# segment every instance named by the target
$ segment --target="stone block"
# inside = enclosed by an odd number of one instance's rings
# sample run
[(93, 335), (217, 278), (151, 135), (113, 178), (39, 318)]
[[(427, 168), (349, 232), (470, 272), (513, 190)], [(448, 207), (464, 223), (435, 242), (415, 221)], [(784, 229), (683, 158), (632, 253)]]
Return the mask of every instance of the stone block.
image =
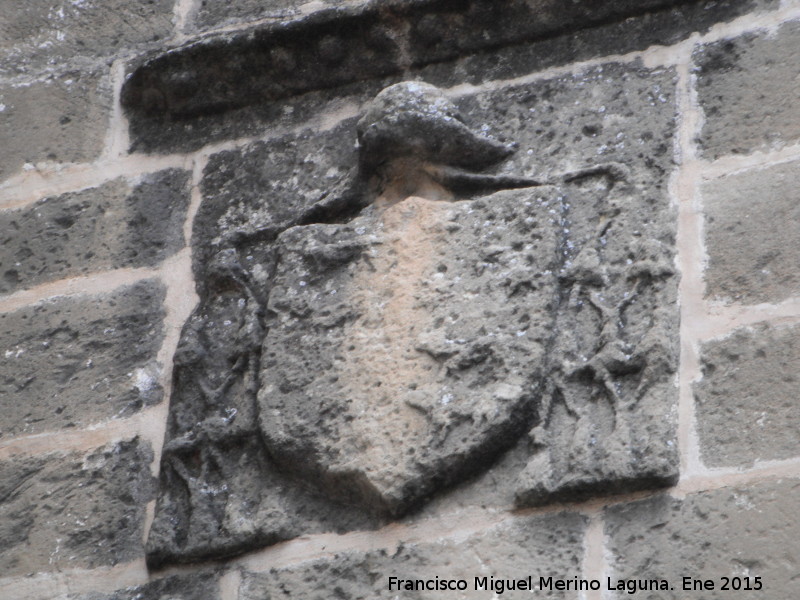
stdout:
[[(0, 147), (4, 148), (0, 160), (0, 181), (15, 174), (27, 163), (34, 164), (43, 161), (64, 162), (89, 162), (98, 157), (103, 147), (111, 113), (112, 93), (108, 77), (99, 71), (71, 71), (58, 75), (52, 75), (27, 83), (0, 83)], [(22, 5), (12, 1), (8, 4)]]
[(797, 410), (797, 400), (800, 395), (800, 379), (796, 366), (800, 360), (800, 327), (777, 328), (762, 325), (750, 328), (738, 330), (728, 337), (705, 344), (701, 354), (703, 379), (694, 386), (696, 402), (696, 417), (702, 460), (709, 467), (748, 467), (758, 460), (785, 459), (800, 455), (800, 417)]
[(219, 589), (218, 574), (213, 572), (199, 572), (188, 575), (176, 575), (164, 577), (139, 586), (131, 586), (110, 594), (104, 593), (71, 594), (62, 600), (221, 600)]
[[(760, 600), (764, 598), (792, 598), (795, 593), (800, 551), (800, 525), (795, 516), (800, 508), (800, 481), (793, 479), (769, 481), (693, 494), (681, 500), (664, 495), (618, 506), (607, 510), (606, 531), (612, 582), (655, 579), (666, 580), (671, 589), (654, 592), (637, 591), (635, 597), (669, 600), (683, 600), (687, 598)], [(683, 589), (683, 577), (714, 582), (713, 589)], [(621, 590), (609, 594), (609, 598), (627, 599), (635, 595)], [(723, 590), (724, 578), (728, 578), (728, 590)], [(760, 576), (761, 588), (754, 582)]]
[(695, 53), (698, 99), (704, 114), (704, 125), (698, 140), (704, 157), (712, 159), (728, 154), (743, 154), (794, 143), (800, 139), (800, 117), (796, 108), (796, 100), (800, 94), (799, 64), (800, 60), (800, 21), (784, 23), (774, 32), (749, 33), (736, 37), (700, 46)]
[(749, 170), (707, 182), (701, 190), (706, 220), (706, 250), (709, 258), (706, 273), (707, 296), (713, 299), (748, 304), (779, 302), (800, 292), (800, 273), (797, 268), (800, 257), (800, 248), (797, 243), (800, 234), (800, 162), (794, 161), (765, 168)]
[(183, 247), (183, 226), (190, 197), (189, 172), (180, 170), (166, 170), (134, 180), (119, 178), (98, 187), (46, 198), (30, 206), (0, 213), (0, 242), (5, 250), (0, 260), (0, 293), (8, 293), (48, 281), (114, 268), (153, 266)]
[(160, 367), (155, 361), (164, 333), (163, 287), (155, 281), (148, 281), (97, 297), (80, 296), (53, 300), (9, 313), (0, 314), (0, 337), (3, 341), (4, 358), (0, 364), (0, 405), (3, 415), (1, 438), (83, 426), (117, 417), (125, 417), (162, 400), (163, 391), (159, 383)]
[[(579, 591), (539, 590), (539, 576), (569, 579), (580, 574), (583, 555), (583, 536), (586, 525), (586, 518), (569, 512), (542, 516), (515, 518), (459, 539), (445, 538), (438, 541), (401, 544), (396, 551), (347, 552), (289, 567), (276, 568), (264, 573), (246, 573), (241, 584), (238, 600), (290, 599), (323, 600), (334, 597), (354, 600), (407, 598), (413, 600), (440, 596), (459, 600), (497, 597), (517, 599), (534, 596), (544, 598), (579, 599)], [(404, 580), (454, 581), (464, 580), (466, 590), (410, 590), (389, 585), (391, 577)], [(533, 586), (522, 589), (517, 582), (521, 579), (526, 582), (530, 575)], [(507, 585), (508, 580), (514, 580), (515, 590)], [(486, 587), (493, 579), (495, 587)]]
[(79, 568), (94, 568), (127, 562), (142, 557), (142, 539), (146, 505), (152, 497), (153, 487), (150, 464), (154, 457), (148, 445), (134, 439), (108, 445), (86, 453), (52, 454), (34, 457), (8, 459), (0, 462), (0, 536), (3, 542), (0, 552), (0, 570), (7, 576)]
[[(325, 132), (304, 131), (211, 156), (202, 185), (204, 199), (194, 225), (195, 272), (201, 303), (185, 326), (178, 349), (156, 514), (148, 545), (151, 566), (226, 556), (311, 532), (373, 527), (411, 515), (435, 496), (443, 497), (456, 486), (492, 486), (494, 506), (522, 506), (671, 484), (677, 476), (675, 433), (677, 326), (673, 215), (668, 194), (674, 131), (674, 71), (611, 63), (561, 77), (465, 95), (452, 100), (419, 81), (389, 88), (372, 103), (361, 121), (348, 120)], [(508, 452), (516, 457), (502, 474), (480, 478)]]
[(112, 56), (126, 49), (164, 40), (172, 33), (173, 0), (150, 0), (143, 2), (127, 2), (123, 0), (86, 1), (36, 0), (21, 3), (14, 0), (0, 0), (0, 14), (4, 15), (0, 27), (0, 75), (8, 76), (62, 64), (78, 57)]

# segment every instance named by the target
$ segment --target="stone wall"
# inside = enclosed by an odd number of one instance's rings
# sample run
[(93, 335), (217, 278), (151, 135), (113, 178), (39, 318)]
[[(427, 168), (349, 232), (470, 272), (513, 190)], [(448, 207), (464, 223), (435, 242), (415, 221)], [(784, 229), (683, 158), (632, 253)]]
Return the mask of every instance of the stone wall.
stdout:
[[(474, 590), (475, 577), (599, 580), (601, 590), (540, 590), (534, 596), (593, 600), (629, 597), (628, 591), (604, 589), (622, 579), (666, 579), (674, 590), (638, 594), (650, 598), (791, 598), (800, 568), (800, 450), (797, 365), (800, 358), (800, 278), (796, 269), (800, 224), (800, 2), (771, 0), (608, 2), (511, 2), (500, 10), (485, 2), (361, 1), (64, 0), (0, 1), (0, 351), (0, 597), (14, 599), (118, 600), (316, 598), (530, 597), (530, 593)], [(494, 180), (521, 189), (521, 176), (561, 185), (540, 188), (557, 206), (566, 190), (585, 205), (605, 199), (617, 164), (625, 168), (626, 197), (636, 200), (618, 220), (618, 236), (657, 238), (664, 256), (644, 245), (617, 278), (569, 246), (576, 268), (552, 277), (559, 290), (601, 285), (621, 298), (632, 273), (660, 282), (632, 322), (657, 313), (658, 344), (636, 346), (641, 366), (616, 366), (601, 344), (590, 367), (544, 366), (582, 408), (576, 418), (568, 402), (486, 434), (491, 453), (464, 449), (462, 462), (442, 462), (454, 475), (431, 476), (401, 500), (341, 494), (342, 478), (310, 496), (295, 474), (206, 439), (230, 480), (201, 484), (250, 487), (279, 504), (231, 527), (202, 531), (215, 517), (165, 513), (163, 495), (176, 442), (190, 391), (217, 360), (190, 357), (192, 324), (224, 354), (231, 338), (207, 327), (246, 286), (223, 260), (228, 241), (269, 266), (280, 233), (299, 224), (318, 232), (288, 248), (310, 244), (335, 224), (371, 227), (318, 198), (345, 181), (355, 159), (356, 122), (378, 90), (405, 79), (438, 85), (470, 121), (519, 146)], [(467, 592), (390, 590), (389, 578), (466, 579)], [(567, 358), (584, 341), (566, 334), (581, 317), (567, 311), (551, 315), (558, 340), (547, 351)], [(561, 222), (555, 235), (584, 246), (607, 213), (582, 212), (577, 201), (571, 238)], [(494, 197), (498, 223), (542, 216), (510, 209), (523, 192), (505, 190)], [(501, 237), (495, 246), (463, 246), (490, 270), (517, 241)], [(261, 286), (294, 284), (279, 265), (271, 273), (247, 266), (247, 277)], [(590, 430), (563, 441), (557, 426), (535, 427), (536, 420)], [(714, 589), (682, 591), (682, 577), (714, 581)], [(222, 361), (242, 385), (257, 368)], [(723, 577), (754, 586), (759, 576), (761, 590), (722, 591)], [(570, 443), (603, 447), (603, 458), (583, 457)], [(459, 253), (441, 254), (441, 273), (458, 269)], [(547, 441), (552, 478), (542, 477), (541, 439)], [(615, 412), (608, 439), (588, 439)], [(627, 395), (636, 393), (637, 411), (622, 412)], [(449, 360), (433, 340), (424, 352)], [(188, 524), (195, 528), (176, 542), (170, 535)], [(467, 211), (448, 217), (472, 228)], [(511, 278), (507, 284), (523, 291), (531, 281)], [(590, 384), (607, 396), (581, 396)], [(292, 353), (294, 338), (275, 336)], [(611, 309), (594, 295), (599, 313)]]

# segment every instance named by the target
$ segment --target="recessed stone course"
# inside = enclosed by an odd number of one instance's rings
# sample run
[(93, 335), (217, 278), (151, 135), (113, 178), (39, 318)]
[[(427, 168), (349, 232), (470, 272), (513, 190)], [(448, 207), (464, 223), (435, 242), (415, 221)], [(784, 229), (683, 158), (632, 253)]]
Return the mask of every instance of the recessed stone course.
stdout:
[(4, 148), (0, 156), (0, 181), (18, 173), (27, 162), (32, 165), (44, 161), (62, 163), (91, 161), (98, 157), (103, 147), (111, 113), (112, 97), (111, 85), (107, 75), (102, 70), (75, 70), (29, 82), (15, 83), (0, 83), (0, 147)]
[(0, 555), (0, 570), (4, 577), (77, 568), (92, 568), (128, 562), (142, 556), (142, 537), (146, 504), (151, 499), (154, 488), (149, 465), (154, 457), (149, 446), (136, 439), (111, 444), (86, 453), (52, 454), (34, 457), (8, 459), (0, 463)]
[(779, 302), (800, 292), (800, 272), (797, 267), (800, 262), (800, 191), (800, 160), (760, 169), (750, 170), (707, 182), (701, 190), (706, 220), (706, 249), (709, 259), (706, 271), (707, 296), (713, 299), (748, 304)]
[(163, 390), (158, 381), (162, 369), (155, 360), (164, 335), (163, 285), (151, 280), (99, 296), (81, 296), (51, 300), (9, 313), (0, 314), (0, 334), (3, 356), (0, 366), (0, 408), (3, 414), (0, 438), (85, 426), (116, 417), (125, 417), (162, 400)]
[[(330, 598), (345, 598), (349, 600), (396, 599), (420, 600), (438, 595), (456, 600), (492, 598), (527, 598), (533, 596), (546, 598), (578, 599), (578, 592), (550, 590), (510, 590), (494, 588), (476, 588), (476, 578), (502, 580), (531, 578), (535, 587), (539, 585), (539, 576), (570, 579), (580, 573), (583, 554), (583, 538), (587, 519), (571, 512), (542, 516), (516, 518), (459, 539), (443, 539), (439, 541), (402, 544), (395, 551), (345, 552), (291, 567), (271, 569), (268, 573), (246, 573), (241, 584), (238, 600), (260, 600), (277, 598), (311, 600), (326, 600)], [(400, 579), (463, 580), (467, 582), (467, 590), (411, 591), (389, 587), (390, 576)]]
[(694, 54), (697, 78), (698, 99), (704, 114), (704, 125), (698, 141), (705, 157), (714, 159), (726, 154), (745, 154), (762, 149), (768, 149), (797, 142), (800, 137), (800, 114), (797, 110), (797, 99), (800, 95), (800, 78), (797, 73), (800, 62), (800, 21), (784, 23), (775, 32), (759, 31), (701, 46)]
[(749, 467), (757, 460), (785, 459), (800, 455), (800, 416), (797, 409), (797, 403), (800, 396), (800, 377), (797, 367), (800, 362), (800, 327), (772, 327), (760, 325), (755, 327), (738, 330), (731, 336), (705, 345), (701, 357), (703, 379), (695, 385), (697, 427), (700, 438), (701, 457), (706, 465), (712, 467)]
[[(765, 598), (792, 598), (795, 594), (800, 552), (800, 521), (796, 518), (800, 505), (800, 480), (784, 479), (693, 494), (681, 500), (662, 495), (608, 509), (606, 516), (606, 530), (612, 582), (617, 583), (620, 579), (631, 580), (665, 579), (673, 589), (655, 592), (637, 592), (636, 596), (624, 591), (613, 592), (608, 598), (628, 599), (632, 597), (665, 600), (682, 600), (688, 598), (761, 600)], [(714, 589), (683, 591), (683, 577), (714, 581)], [(761, 589), (745, 590), (747, 576), (751, 589), (756, 587), (755, 578), (760, 577)], [(729, 579), (728, 590), (723, 590), (724, 577)]]
[(3, 16), (0, 26), (0, 76), (9, 76), (61, 65), (78, 57), (110, 56), (126, 49), (164, 40), (172, 33), (173, 0), (152, 0), (133, 2), (122, 0), (104, 0), (100, 2), (83, 0), (64, 1), (60, 0), (0, 0), (0, 12)]
[(183, 225), (190, 197), (189, 172), (181, 170), (166, 170), (134, 180), (119, 178), (98, 187), (46, 198), (28, 207), (0, 213), (0, 243), (4, 247), (0, 261), (0, 293), (8, 293), (48, 281), (112, 268), (152, 266), (174, 253), (183, 246)]

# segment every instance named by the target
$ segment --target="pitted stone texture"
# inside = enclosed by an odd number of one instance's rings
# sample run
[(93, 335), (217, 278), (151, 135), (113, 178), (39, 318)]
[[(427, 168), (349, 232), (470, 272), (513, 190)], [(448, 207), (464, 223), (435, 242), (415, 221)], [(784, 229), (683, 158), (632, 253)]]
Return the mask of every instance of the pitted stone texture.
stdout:
[(675, 107), (673, 72), (611, 63), (577, 74), (460, 98), (458, 105), (476, 123), (491, 123), (496, 137), (518, 142), (520, 150), (502, 165), (501, 171), (549, 180), (584, 166), (615, 162), (626, 168), (585, 172), (564, 184), (564, 265), (559, 274), (561, 293), (548, 394), (542, 412), (543, 427), (531, 431), (532, 458), (516, 482), (518, 503), (526, 505), (592, 494), (666, 484), (676, 481), (678, 462), (675, 432), (677, 347), (676, 275), (673, 268), (674, 220), (666, 187), (671, 170)]
[(800, 238), (800, 162), (796, 161), (765, 168), (746, 171), (708, 182), (701, 187), (706, 219), (706, 249), (709, 259), (706, 271), (707, 295), (714, 299), (750, 304), (779, 302), (800, 292), (800, 275), (797, 266), (800, 261), (800, 248), (797, 242)]
[[(147, 550), (151, 566), (230, 555), (309, 532), (374, 527), (458, 486), (458, 495), (505, 507), (664, 485), (675, 481), (678, 466), (675, 436), (677, 330), (676, 277), (673, 266), (674, 220), (666, 187), (673, 168), (674, 72), (609, 63), (580, 73), (455, 98), (463, 118), (472, 129), (520, 148), (492, 172), (457, 171), (446, 156), (424, 155), (434, 166), (387, 153), (391, 169), (373, 165), (358, 171), (355, 118), (325, 131), (296, 133), (211, 157), (202, 186), (204, 197), (194, 228), (194, 266), (201, 303), (184, 330), (176, 358), (174, 391), (162, 463), (161, 493)], [(367, 380), (384, 383), (378, 371), (360, 368), (359, 344), (342, 344), (343, 334), (377, 341), (383, 317), (378, 279), (392, 280), (403, 269), (414, 273), (413, 284), (383, 291), (414, 301), (439, 294), (438, 279), (457, 282), (430, 311), (444, 318), (439, 329), (415, 313), (389, 337), (409, 342), (411, 327), (420, 327), (410, 351), (419, 363), (402, 374), (403, 354), (383, 371), (408, 385), (434, 389), (472, 345), (475, 390), (486, 389), (487, 414), (458, 410), (457, 393), (449, 403), (445, 392), (421, 399), (399, 402), (401, 414), (442, 429), (410, 428), (406, 438), (424, 458), (417, 463), (392, 449), (393, 465), (380, 457), (380, 445), (360, 434), (381, 410), (324, 413), (299, 392), (309, 377), (325, 377), (312, 365), (332, 366), (324, 397), (335, 403), (380, 396), (382, 389), (360, 385)], [(359, 240), (392, 238), (376, 215), (395, 214), (393, 229), (413, 233), (399, 216), (404, 208), (433, 206), (444, 211), (470, 205), (469, 222), (487, 223), (484, 233), (549, 248), (546, 234), (521, 204), (510, 212), (503, 200), (525, 194), (510, 189), (495, 198), (487, 189), (519, 188), (522, 181), (531, 194), (547, 189), (548, 215), (557, 222), (556, 269), (537, 271), (541, 256), (471, 297), (472, 283), (511, 260), (519, 245), (469, 237), (467, 229), (437, 234), (438, 218), (424, 219), (416, 227), (437, 244), (410, 244), (410, 256), (381, 254), (392, 244), (370, 247)], [(539, 334), (532, 350), (545, 353), (544, 366), (534, 367), (531, 357), (504, 354), (511, 344), (472, 344), (484, 324), (486, 338), (503, 311), (517, 308), (503, 294), (528, 294), (528, 280), (539, 320), (531, 313), (529, 329), (549, 326), (539, 293), (557, 287), (552, 343)], [(526, 399), (518, 421), (511, 425), (501, 397), (515, 404), (516, 390), (492, 398), (492, 381), (507, 369), (520, 370)], [(272, 403), (278, 403), (287, 427), (320, 425), (331, 430), (284, 443)], [(370, 450), (352, 451), (362, 437), (393, 474), (382, 482), (366, 464)], [(436, 333), (461, 313), (466, 318), (452, 345)], [(350, 319), (360, 311), (376, 323), (374, 328), (353, 328)], [(365, 260), (374, 249), (383, 266), (372, 275)], [(298, 318), (299, 343), (291, 342), (286, 319)], [(352, 300), (347, 311), (334, 298), (345, 291)], [(476, 183), (469, 191), (458, 191), (447, 182)], [(430, 436), (442, 446), (428, 446), (413, 435)], [(531, 333), (520, 327), (517, 340), (529, 344)], [(279, 395), (256, 393), (269, 382)], [(540, 283), (526, 268), (555, 281)], [(458, 445), (477, 430), (476, 444)], [(504, 470), (481, 475), (500, 460)], [(553, 187), (530, 187), (532, 177)], [(385, 353), (374, 356), (382, 366), (390, 362)], [(346, 264), (359, 266), (349, 280)], [(321, 416), (304, 425), (303, 414)], [(430, 371), (414, 371), (429, 359)], [(300, 279), (302, 268), (317, 279)], [(500, 457), (512, 445), (511, 460)], [(378, 433), (392, 426), (381, 421)]]
[(553, 329), (560, 233), (558, 189), (526, 188), (453, 204), (413, 197), (389, 206), (376, 205), (345, 225), (312, 225), (288, 229), (276, 241), (278, 261), (267, 306), (271, 314), (262, 351), (259, 408), (262, 432), (269, 452), (285, 468), (306, 476), (329, 496), (397, 515), (433, 492), (488, 463), (535, 422)]
[[(32, 83), (0, 84), (0, 146), (4, 147), (0, 159), (0, 181), (22, 170), (23, 164), (50, 161), (62, 163), (91, 161), (98, 157), (103, 147), (111, 113), (112, 91), (107, 77), (98, 71), (71, 71), (58, 75), (49, 75)], [(10, 0), (5, 3), (28, 6)]]
[(4, 540), (0, 552), (0, 568), (5, 576), (78, 568), (94, 568), (132, 561), (142, 556), (142, 538), (146, 505), (152, 498), (154, 489), (149, 467), (154, 455), (148, 446), (135, 439), (109, 445), (85, 454), (52, 454), (36, 457), (10, 459), (0, 462), (0, 536)]
[[(659, 578), (668, 580), (675, 590), (641, 593), (637, 597), (669, 600), (682, 600), (686, 598), (760, 600), (764, 598), (790, 598), (795, 594), (800, 548), (800, 526), (796, 516), (800, 507), (800, 483), (796, 478), (755, 483), (747, 487), (727, 488), (690, 495), (681, 501), (664, 495), (615, 507), (607, 511), (606, 527), (612, 579), (644, 579)], [(752, 585), (753, 577), (761, 577), (761, 591), (722, 591), (722, 577), (749, 577)], [(714, 591), (681, 591), (683, 576), (714, 580)], [(611, 598), (626, 599), (633, 596), (625, 592), (616, 592)]]
[(121, 0), (86, 1), (48, 0), (31, 0), (24, 2), (13, 0), (1, 0), (0, 12), (3, 16), (0, 27), (0, 75), (8, 76), (62, 64), (77, 57), (111, 56), (125, 49), (163, 40), (170, 35), (172, 28), (173, 0), (150, 0), (142, 2), (128, 2)]
[(183, 247), (183, 226), (189, 201), (189, 172), (180, 170), (166, 170), (134, 180), (117, 179), (98, 187), (46, 198), (28, 207), (0, 213), (0, 242), (5, 250), (0, 260), (0, 293), (8, 293), (52, 280), (114, 268), (153, 266)]
[(102, 296), (81, 296), (57, 299), (9, 313), (0, 314), (0, 336), (4, 357), (0, 365), (0, 406), (4, 415), (0, 438), (84, 426), (117, 417), (124, 417), (162, 400), (163, 390), (158, 381), (162, 370), (155, 360), (163, 338), (163, 286), (153, 281), (148, 281)]
[[(351, 600), (396, 599), (420, 600), (438, 595), (459, 600), (493, 598), (492, 591), (475, 589), (475, 578), (516, 579), (531, 577), (537, 587), (539, 575), (562, 574), (565, 578), (580, 572), (583, 555), (583, 537), (586, 526), (586, 518), (570, 512), (550, 515), (512, 519), (460, 539), (444, 539), (440, 541), (403, 544), (395, 551), (348, 552), (296, 566), (272, 569), (267, 573), (245, 573), (238, 600), (276, 600), (280, 598), (304, 600), (326, 600), (333, 597)], [(401, 579), (464, 579), (468, 585), (467, 591), (413, 591), (389, 589), (389, 577)], [(535, 597), (577, 600), (578, 591), (505, 591), (495, 597), (521, 598)]]
[(96, 593), (68, 595), (64, 600), (221, 600), (219, 589), (219, 576), (215, 573), (206, 573), (202, 572), (189, 575), (180, 575), (165, 577), (140, 586), (132, 586), (110, 594)]
[(704, 124), (699, 140), (704, 155), (711, 159), (727, 154), (744, 154), (759, 150), (795, 143), (800, 139), (800, 117), (796, 108), (796, 100), (800, 94), (800, 78), (797, 73), (800, 62), (800, 21), (786, 23), (773, 32), (750, 33), (702, 46), (695, 53), (699, 103), (704, 113)]
[(797, 409), (797, 399), (800, 394), (800, 378), (796, 368), (800, 360), (800, 327), (775, 328), (762, 325), (751, 329), (739, 330), (727, 338), (707, 344), (703, 349), (702, 360), (703, 379), (694, 386), (697, 403), (696, 417), (703, 462), (709, 467), (750, 466), (757, 460), (784, 459), (800, 455), (800, 439), (798, 435), (800, 420)]

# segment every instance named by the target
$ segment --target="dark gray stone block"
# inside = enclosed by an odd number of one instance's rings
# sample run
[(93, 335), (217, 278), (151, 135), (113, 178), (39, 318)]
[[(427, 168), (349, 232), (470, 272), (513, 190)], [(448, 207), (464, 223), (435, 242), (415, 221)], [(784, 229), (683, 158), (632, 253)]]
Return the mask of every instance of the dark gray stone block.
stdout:
[(726, 154), (746, 154), (756, 150), (773, 148), (797, 142), (800, 137), (800, 121), (796, 107), (796, 100), (800, 94), (797, 65), (800, 60), (800, 23), (788, 22), (779, 27), (777, 32), (750, 33), (702, 46), (695, 52), (698, 98), (705, 117), (699, 140), (704, 156), (713, 159)]
[(0, 262), (0, 293), (7, 293), (57, 279), (114, 268), (152, 266), (183, 248), (183, 226), (190, 197), (189, 172), (180, 170), (166, 170), (131, 181), (120, 178), (98, 187), (44, 199), (28, 207), (0, 213), (0, 242), (4, 249)]
[[(607, 511), (606, 534), (609, 540), (612, 581), (655, 578), (667, 580), (673, 589), (656, 592), (638, 592), (640, 597), (673, 600), (695, 597), (712, 600), (735, 597), (751, 600), (792, 596), (798, 568), (800, 529), (794, 516), (800, 508), (798, 501), (799, 482), (794, 479), (778, 479), (689, 495), (681, 500), (660, 496), (615, 507)], [(714, 581), (714, 588), (707, 590), (683, 590), (683, 577)], [(724, 591), (722, 577), (739, 578), (740, 590), (730, 586)], [(631, 598), (631, 594), (622, 591), (611, 594), (610, 598)], [(745, 590), (744, 577), (749, 577), (750, 590)], [(760, 577), (761, 587), (755, 590), (755, 577)]]
[[(401, 545), (396, 551), (349, 552), (291, 567), (271, 569), (268, 573), (246, 573), (240, 588), (239, 600), (271, 600), (279, 598), (317, 600), (339, 597), (355, 600), (379, 599), (392, 600), (399, 597), (417, 600), (437, 595), (461, 600), (491, 598), (494, 592), (499, 591), (498, 597), (522, 598), (534, 594), (538, 597), (577, 600), (579, 591), (538, 591), (539, 575), (571, 577), (580, 572), (583, 555), (583, 536), (586, 526), (586, 518), (569, 512), (550, 515), (512, 519), (463, 538)], [(411, 591), (389, 587), (390, 576), (398, 579), (463, 580), (467, 585), (467, 590)], [(476, 579), (511, 580), (527, 579), (530, 575), (534, 591), (480, 587)]]
[(777, 303), (800, 292), (800, 274), (797, 269), (800, 253), (797, 242), (800, 237), (800, 162), (795, 161), (760, 169), (753, 169), (710, 181), (704, 184), (701, 189), (706, 221), (706, 249), (709, 259), (706, 271), (706, 293), (711, 299), (750, 304), (766, 302)]
[[(0, 84), (0, 141), (4, 150), (0, 156), (0, 181), (20, 172), (25, 163), (35, 164), (42, 161), (69, 162), (90, 162), (98, 157), (103, 148), (111, 112), (112, 96), (111, 85), (103, 71), (86, 69), (86, 71), (70, 71), (28, 83), (12, 84), (6, 83)], [(18, 4), (12, 1), (4, 4)]]
[(127, 562), (142, 556), (142, 539), (146, 504), (153, 498), (154, 486), (149, 467), (154, 455), (148, 446), (135, 439), (110, 445), (85, 454), (52, 454), (36, 457), (10, 459), (0, 462), (0, 532), (3, 542), (0, 552), (0, 567), (5, 576), (75, 568), (93, 568)]
[(148, 281), (97, 297), (81, 296), (54, 300), (0, 315), (0, 337), (3, 341), (4, 358), (0, 364), (0, 403), (4, 416), (0, 438), (84, 426), (118, 417), (125, 417), (162, 400), (164, 391), (158, 381), (162, 369), (155, 361), (163, 338), (164, 288), (156, 281)]
[(775, 328), (762, 325), (752, 329), (743, 329), (722, 340), (712, 342), (703, 347), (702, 358), (703, 379), (695, 385), (697, 425), (702, 459), (710, 467), (751, 466), (757, 460), (784, 459), (800, 455), (800, 442), (797, 433), (800, 422), (796, 409), (800, 383), (795, 366), (800, 358), (800, 331), (797, 327)]
[[(133, 147), (150, 151), (188, 149), (217, 138), (279, 127), (286, 121), (283, 101), (310, 92), (337, 97), (350, 95), (353, 86), (381, 80), (377, 90), (404, 77), (419, 77), (441, 86), (518, 76), (558, 64), (644, 49), (655, 44), (669, 44), (760, 7), (777, 7), (777, 0), (710, 0), (698, 1), (650, 0), (646, 2), (558, 2), (553, 0), (498, 2), (483, 0), (387, 0), (375, 2), (330, 4), (296, 19), (291, 8), (258, 2), (257, 11), (289, 10), (283, 21), (270, 23), (241, 32), (217, 34), (142, 60), (132, 70), (121, 97), (130, 117)], [(200, 16), (250, 13), (250, 3), (209, 3), (200, 8)]]

